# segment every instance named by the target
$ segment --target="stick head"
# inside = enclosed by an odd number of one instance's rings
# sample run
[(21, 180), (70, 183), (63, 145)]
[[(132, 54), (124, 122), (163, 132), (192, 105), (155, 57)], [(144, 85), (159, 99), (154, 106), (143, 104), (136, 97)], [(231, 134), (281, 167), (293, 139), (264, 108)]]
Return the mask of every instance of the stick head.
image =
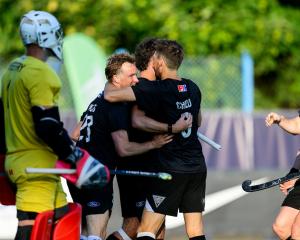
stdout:
[(172, 175), (164, 172), (159, 172), (158, 174), (158, 178), (162, 179), (163, 180), (172, 180)]
[(242, 188), (244, 191), (249, 192), (250, 188), (250, 186), (252, 182), (251, 180), (245, 180), (242, 184)]

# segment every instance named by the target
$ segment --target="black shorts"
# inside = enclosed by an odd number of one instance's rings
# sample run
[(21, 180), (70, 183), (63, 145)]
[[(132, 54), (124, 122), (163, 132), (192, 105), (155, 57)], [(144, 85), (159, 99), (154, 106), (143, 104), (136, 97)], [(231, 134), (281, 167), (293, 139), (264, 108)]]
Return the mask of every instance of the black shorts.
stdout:
[(96, 189), (79, 189), (75, 186), (72, 184), (68, 183), (69, 190), (72, 197), (73, 201), (81, 204), (82, 206), (82, 212), (83, 216), (95, 214), (104, 214), (108, 209), (110, 213), (111, 212), (113, 204), (113, 177), (112, 177), (109, 183), (102, 188)]
[(285, 206), (290, 207), (295, 209), (300, 210), (300, 181), (298, 180), (295, 184), (293, 189), (291, 190), (290, 191), (284, 200), (282, 204), (282, 206)]
[(205, 203), (206, 172), (200, 173), (170, 173), (172, 176), (172, 180), (168, 181), (164, 181), (159, 179), (153, 179), (150, 189), (151, 194), (147, 194), (147, 200), (145, 208), (149, 211), (160, 213), (166, 215), (177, 216), (178, 210), (183, 213), (200, 212), (204, 212)]
[(127, 176), (117, 175), (117, 179), (119, 188), (121, 208), (122, 212), (122, 217), (125, 218), (133, 217), (137, 217), (141, 219), (142, 214), (145, 204), (147, 188), (147, 182), (149, 179), (145, 177), (133, 176)]

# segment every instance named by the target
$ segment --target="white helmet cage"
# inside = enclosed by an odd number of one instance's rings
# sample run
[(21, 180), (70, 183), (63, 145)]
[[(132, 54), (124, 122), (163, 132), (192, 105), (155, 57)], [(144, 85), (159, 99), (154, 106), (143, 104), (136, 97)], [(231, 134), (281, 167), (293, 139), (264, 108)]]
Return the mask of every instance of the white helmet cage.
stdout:
[(32, 43), (36, 44), (41, 47), (51, 49), (58, 59), (62, 61), (62, 52), (63, 36), (63, 32), (59, 22), (54, 16), (47, 12), (41, 11), (34, 11), (34, 10), (27, 13), (22, 17), (20, 25), (20, 34), (24, 45), (32, 44)]

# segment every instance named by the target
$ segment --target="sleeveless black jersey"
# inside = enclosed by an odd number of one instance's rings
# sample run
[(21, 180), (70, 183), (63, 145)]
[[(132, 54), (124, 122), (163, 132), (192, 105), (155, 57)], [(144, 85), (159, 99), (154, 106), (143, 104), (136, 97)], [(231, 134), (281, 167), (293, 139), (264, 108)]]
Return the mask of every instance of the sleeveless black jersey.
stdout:
[(87, 109), (84, 113), (81, 119), (83, 122), (80, 131), (80, 136), (77, 145), (88, 151), (91, 155), (110, 168), (113, 169), (116, 167), (117, 160), (119, 157), (115, 150), (115, 146), (111, 134), (112, 132), (120, 130), (128, 130), (129, 126), (129, 111), (127, 103), (110, 103), (104, 99), (103, 94), (99, 94), (96, 99), (91, 102)]
[(188, 112), (193, 115), (193, 122), (192, 127), (180, 133), (174, 135), (173, 141), (158, 149), (158, 158), (160, 163), (160, 167), (164, 170), (181, 173), (204, 172), (206, 171), (206, 166), (201, 144), (197, 137), (198, 123), (198, 114), (200, 110), (201, 98), (201, 92), (197, 85), (190, 80), (186, 79), (179, 80), (169, 79), (158, 81), (143, 81), (132, 88), (136, 98), (136, 102), (140, 109), (145, 111), (149, 116), (158, 121), (173, 124), (180, 118), (181, 114)]

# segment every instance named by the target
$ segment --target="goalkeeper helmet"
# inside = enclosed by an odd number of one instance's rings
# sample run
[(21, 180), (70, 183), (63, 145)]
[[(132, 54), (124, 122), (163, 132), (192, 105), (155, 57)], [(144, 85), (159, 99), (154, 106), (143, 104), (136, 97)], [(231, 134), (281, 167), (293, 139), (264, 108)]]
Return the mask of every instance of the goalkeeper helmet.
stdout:
[(27, 13), (22, 17), (20, 25), (20, 34), (24, 45), (32, 44), (36, 44), (42, 48), (46, 48), (51, 49), (58, 59), (62, 61), (62, 55), (63, 33), (60, 24), (56, 18), (48, 12), (40, 11), (34, 11), (34, 10)]

